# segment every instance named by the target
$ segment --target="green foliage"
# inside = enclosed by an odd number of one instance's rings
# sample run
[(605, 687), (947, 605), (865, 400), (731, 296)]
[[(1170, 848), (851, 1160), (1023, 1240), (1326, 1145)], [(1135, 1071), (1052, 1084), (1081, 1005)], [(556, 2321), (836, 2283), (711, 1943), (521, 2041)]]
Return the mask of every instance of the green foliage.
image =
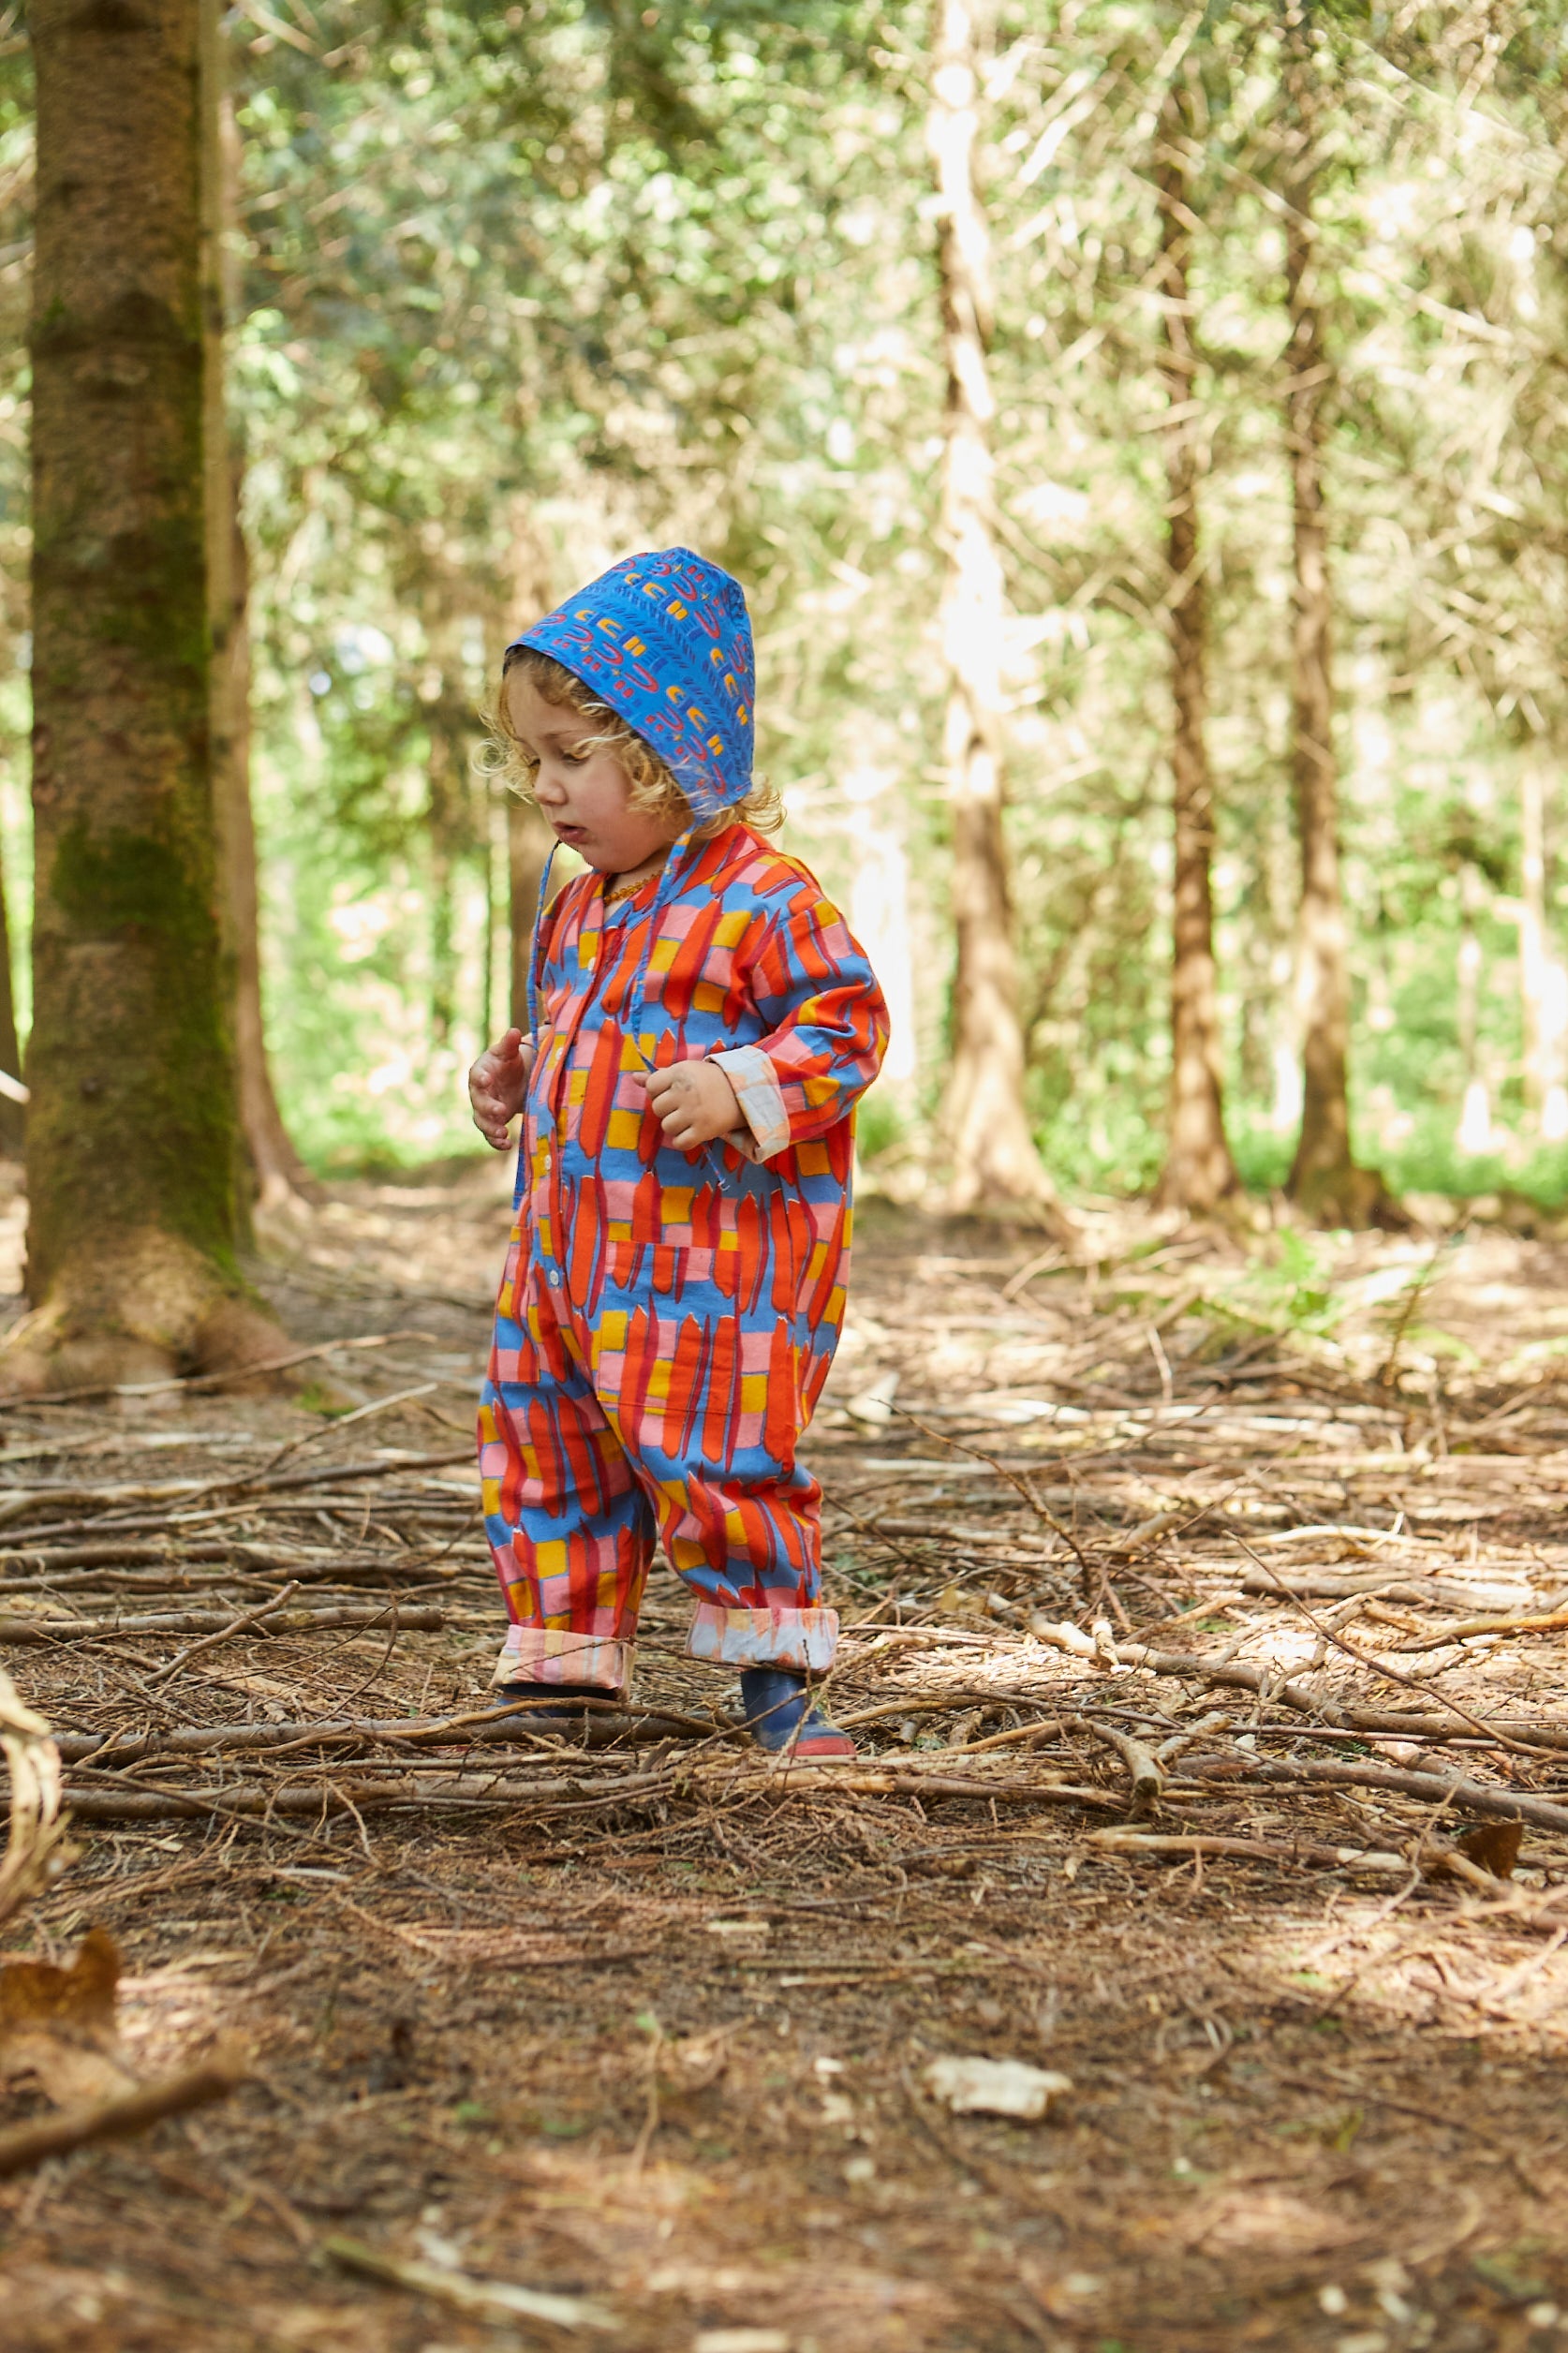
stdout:
[(1329, 1275), (1329, 1255), (1311, 1238), (1287, 1228), (1279, 1235), (1274, 1262), (1256, 1262), (1249, 1267), (1244, 1282), (1232, 1290), (1229, 1303), (1237, 1308), (1243, 1295), (1250, 1301), (1252, 1319), (1276, 1328), (1318, 1333), (1328, 1333), (1346, 1312), (1349, 1302), (1336, 1291)]
[[(294, 41), (234, 18), (244, 281), (231, 356), (253, 566), (256, 746), (270, 1031), (288, 1122), (311, 1161), (341, 1169), (473, 1149), (461, 1073), (504, 998), (506, 869), (503, 812), (472, 762), (500, 647), (519, 619), (632, 544), (690, 540), (741, 572), (759, 625), (761, 757), (790, 800), (791, 841), (903, 971), (918, 1056), (865, 1107), (862, 1157), (887, 1163), (928, 1138), (945, 1050), (949, 969), (933, 516), (942, 405), (925, 126), (926, 10), (832, 0), (623, 7), (617, 0), (319, 0)], [(1196, 82), (1195, 257), (1220, 969), (1232, 1147), (1250, 1186), (1278, 1186), (1293, 1148), (1291, 940), (1296, 886), (1288, 792), (1291, 526), (1284, 444), (1277, 12), (1262, 3), (1191, 17), (1161, 0), (1001, 1), (976, 152), (993, 246), (996, 523), (1009, 586), (1007, 777), (1032, 1118), (1058, 1178), (1091, 1192), (1144, 1189), (1160, 1168), (1168, 1083), (1169, 789), (1154, 132), (1163, 79), (1185, 62)], [(1400, 1187), (1561, 1201), (1568, 1165), (1524, 1088), (1519, 778), (1527, 760), (1562, 764), (1568, 268), (1562, 10), (1516, 11), (1498, 51), (1466, 11), (1383, 11), (1325, 7), (1319, 253), (1335, 381), (1328, 457), (1356, 1148)], [(29, 93), (25, 52), (0, 60), (0, 826), (15, 933), (25, 938), (25, 377), (22, 354)], [(1334, 1304), (1283, 1258), (1250, 1312), (1326, 1331)], [(1568, 904), (1561, 793), (1547, 812), (1547, 924)], [(1486, 1150), (1457, 1143), (1468, 1092), (1485, 1088)]]

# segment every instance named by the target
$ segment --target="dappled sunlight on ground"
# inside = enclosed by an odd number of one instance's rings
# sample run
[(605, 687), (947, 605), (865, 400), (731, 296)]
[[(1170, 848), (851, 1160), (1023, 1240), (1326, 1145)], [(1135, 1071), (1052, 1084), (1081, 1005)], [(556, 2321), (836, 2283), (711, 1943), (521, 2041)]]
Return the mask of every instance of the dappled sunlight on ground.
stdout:
[[(26, 2352), (411, 2353), (543, 2344), (538, 2326), (472, 2301), (489, 2281), (606, 2303), (630, 2353), (680, 2353), (749, 2328), (787, 2353), (1195, 2352), (1541, 2353), (1568, 2341), (1568, 2164), (1560, 2084), (1568, 1995), (1568, 1804), (1563, 1754), (1473, 1724), (1565, 1724), (1561, 1628), (1546, 1622), (1568, 1581), (1553, 1355), (1502, 1384), (1498, 1367), (1561, 1325), (1556, 1246), (1506, 1236), (1313, 1245), (1311, 1262), (1120, 1221), (1121, 1254), (1068, 1261), (1032, 1237), (866, 1205), (850, 1337), (806, 1455), (822, 1481), (829, 1589), (847, 1628), (828, 1697), (862, 1747), (855, 1766), (780, 1785), (722, 1749), (721, 1681), (685, 1656), (686, 1598), (663, 1569), (650, 1582), (629, 1728), (587, 1752), (513, 1749), (496, 1766), (537, 1795), (488, 1805), (461, 1736), (423, 1751), (417, 1803), (397, 1726), (483, 1707), (500, 1616), (474, 1519), (466, 1448), (509, 1206), (503, 1168), (485, 1162), (420, 1184), (345, 1188), (270, 1229), (259, 1277), (295, 1335), (325, 1350), (300, 1398), (206, 1397), (11, 1416), (0, 1620), (205, 1609), (224, 1638), (167, 1675), (194, 1633), (55, 1634), (7, 1653), (29, 1697), (70, 1735), (78, 1808), (141, 1795), (148, 1819), (81, 1819), (76, 1861), (7, 1941), (64, 1960), (95, 1923), (118, 1940), (125, 2049), (151, 2075), (238, 2042), (252, 2078), (220, 2106), (0, 2185), (10, 2336)], [(949, 2111), (924, 2081), (939, 2054), (1016, 2061), (1071, 2079), (1043, 2123)], [(1505, 1882), (1455, 1845), (1472, 1815), (1443, 1795), (1454, 1773), (1546, 1804)], [(348, 1622), (236, 1625), (282, 1585)], [(1158, 1799), (1137, 1808), (1117, 1733), (1163, 1760)], [(274, 1746), (160, 1753), (159, 1742), (239, 1725)], [(146, 1738), (128, 1769), (85, 1754), (107, 1732)], [(40, 2105), (25, 2078), (0, 2089), (0, 2127)], [(309, 1787), (269, 1828), (231, 1810)], [(345, 2271), (340, 2240), (402, 2275)], [(370, 1717), (364, 1731), (322, 1748), (322, 1725)], [(1379, 1715), (1350, 1735), (1316, 1704)], [(202, 1792), (183, 1818), (157, 1793)]]

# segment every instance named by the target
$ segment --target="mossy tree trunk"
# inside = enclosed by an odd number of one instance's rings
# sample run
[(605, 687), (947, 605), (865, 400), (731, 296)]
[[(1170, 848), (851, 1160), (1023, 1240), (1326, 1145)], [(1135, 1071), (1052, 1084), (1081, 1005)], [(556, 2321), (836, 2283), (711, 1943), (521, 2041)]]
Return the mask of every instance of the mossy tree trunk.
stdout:
[(1206, 741), (1207, 608), (1199, 533), (1198, 493), (1202, 458), (1194, 390), (1196, 371), (1189, 283), (1192, 224), (1191, 170), (1193, 141), (1191, 95), (1180, 80), (1173, 83), (1161, 110), (1156, 162), (1161, 220), (1162, 345), (1161, 362), (1168, 406), (1166, 432), (1168, 611), (1173, 719), (1174, 887), (1171, 999), (1172, 1070), (1169, 1142), (1156, 1199), (1159, 1206), (1198, 1213), (1212, 1212), (1239, 1190), (1223, 1122), (1220, 1025), (1216, 993), (1211, 872), (1214, 834), (1213, 789)]
[(33, 317), (35, 1011), (30, 1050), (28, 1318), (1, 1377), (15, 1386), (124, 1379), (266, 1354), (279, 1336), (242, 1297), (236, 1271), (235, 1081), (222, 994), (209, 733), (209, 646), (204, 499), (199, 0), (135, 0), (134, 6), (37, 0), (30, 14), (37, 94), (37, 236)]
[(286, 1203), (308, 1181), (279, 1111), (267, 1056), (261, 990), (258, 862), (251, 792), (249, 565), (240, 509), (244, 451), (227, 403), (226, 331), (237, 296), (233, 241), (239, 155), (219, 0), (200, 0), (201, 41), (203, 419), (209, 611), (212, 655), (210, 680), (211, 754), (226, 985), (230, 1012), (244, 1174), (238, 1204), (243, 1217), (252, 1193), (267, 1207)]
[(952, 1201), (959, 1209), (1022, 1202), (1060, 1217), (1030, 1130), (1025, 1098), (1026, 1066), (1003, 817), (999, 660), (1006, 597), (994, 532), (991, 430), (994, 409), (986, 356), (991, 325), (988, 232), (973, 178), (982, 40), (975, 0), (934, 0), (927, 138), (937, 182), (939, 290), (946, 378), (940, 531), (946, 564), (940, 619), (948, 682), (944, 747), (953, 825), (951, 888), (956, 951), (953, 1002), (953, 1058), (943, 1121), (952, 1156)]

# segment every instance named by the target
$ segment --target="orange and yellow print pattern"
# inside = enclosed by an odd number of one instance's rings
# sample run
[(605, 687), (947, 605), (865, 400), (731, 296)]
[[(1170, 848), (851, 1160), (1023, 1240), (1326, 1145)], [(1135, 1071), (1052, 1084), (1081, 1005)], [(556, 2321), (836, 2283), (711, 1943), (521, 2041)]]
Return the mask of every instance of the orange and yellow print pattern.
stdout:
[[(517, 1214), (501, 1286), (479, 1432), (487, 1532), (511, 1620), (496, 1679), (627, 1686), (641, 1593), (658, 1540), (696, 1598), (691, 1654), (734, 1664), (825, 1667), (835, 1652), (836, 1614), (820, 1605), (820, 1488), (795, 1457), (839, 1338), (848, 1261), (853, 1104), (879, 1070), (887, 1037), (886, 1008), (866, 959), (808, 871), (741, 825), (679, 856), (679, 874), (607, 910), (598, 875), (578, 876), (555, 901), (541, 935), (540, 1031), (520, 1150)], [(646, 1102), (642, 1073), (695, 1053), (722, 1059), (747, 1122), (735, 1140), (689, 1155), (669, 1145)]]

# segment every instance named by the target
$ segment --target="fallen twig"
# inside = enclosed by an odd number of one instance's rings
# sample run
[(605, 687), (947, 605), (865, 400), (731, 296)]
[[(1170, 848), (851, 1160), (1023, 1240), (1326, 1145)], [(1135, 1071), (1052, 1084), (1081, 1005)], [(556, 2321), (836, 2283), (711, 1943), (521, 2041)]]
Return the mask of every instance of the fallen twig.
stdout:
[(343, 2269), (427, 2296), (466, 2311), (529, 2317), (569, 2330), (618, 2331), (622, 2323), (603, 2308), (581, 2297), (537, 2292), (506, 2283), (482, 2280), (430, 2264), (402, 2261), (348, 2238), (334, 2237), (324, 2242), (324, 2253)]
[(1079, 1541), (1066, 1524), (1058, 1520), (1041, 1499), (1027, 1477), (1009, 1469), (993, 1455), (967, 1442), (931, 1428), (906, 1409), (895, 1404), (892, 1409), (934, 1443), (943, 1444), (983, 1462), (1015, 1489), (1037, 1517), (1049, 1526), (1072, 1552), (1078, 1564), (1084, 1583), (1085, 1595), (1087, 1600), (1095, 1573)]
[(1186, 1769), (1200, 1779), (1211, 1780), (1239, 1777), (1269, 1783), (1379, 1788), (1501, 1819), (1527, 1821), (1547, 1828), (1568, 1831), (1568, 1807), (1525, 1793), (1476, 1783), (1457, 1774), (1450, 1777), (1357, 1761), (1324, 1760), (1288, 1764), (1249, 1756), (1244, 1758), (1210, 1756), (1186, 1760)]
[(847, 1762), (783, 1765), (718, 1762), (695, 1768), (684, 1758), (651, 1773), (584, 1778), (584, 1759), (573, 1756), (567, 1770), (527, 1781), (466, 1768), (460, 1759), (449, 1760), (449, 1772), (410, 1765), (401, 1775), (383, 1764), (375, 1778), (314, 1780), (252, 1789), (232, 1783), (214, 1789), (143, 1784), (124, 1788), (69, 1790), (72, 1815), (82, 1820), (147, 1820), (208, 1813), (250, 1817), (415, 1808), (532, 1807), (542, 1813), (595, 1811), (671, 1797), (700, 1796), (706, 1804), (836, 1796), (840, 1794), (945, 1797), (1018, 1806), (1068, 1805), (1120, 1814), (1122, 1802), (1101, 1790), (1061, 1783), (967, 1777), (904, 1767), (880, 1771)]
[[(158, 1634), (189, 1635), (226, 1634), (235, 1629), (230, 1612), (184, 1611), (154, 1613), (108, 1619), (62, 1619), (0, 1618), (0, 1647)], [(258, 1613), (252, 1620), (254, 1631), (269, 1636), (306, 1634), (332, 1628), (371, 1627), (384, 1623), (395, 1604), (381, 1606), (352, 1604)], [(441, 1631), (447, 1623), (447, 1614), (440, 1606), (422, 1606), (399, 1611), (402, 1627), (417, 1631)]]
[(1412, 1577), (1407, 1570), (1370, 1570), (1346, 1575), (1294, 1571), (1276, 1576), (1267, 1567), (1242, 1571), (1235, 1580), (1246, 1593), (1278, 1598), (1334, 1600), (1360, 1595), (1374, 1599), (1426, 1606), (1508, 1610), (1531, 1598), (1527, 1589), (1517, 1585), (1465, 1585), (1450, 1579)]
[(244, 2079), (244, 2072), (208, 2063), (104, 2103), (75, 2106), (0, 2132), (0, 2177), (8, 2176), (47, 2159), (100, 2140), (130, 2137), (167, 2118), (225, 2097)]
[(1109, 1852), (1182, 1857), (1233, 1857), (1285, 1863), (1309, 1863), (1335, 1868), (1354, 1868), (1408, 1874), (1409, 1865), (1403, 1857), (1347, 1848), (1336, 1848), (1307, 1840), (1288, 1842), (1262, 1838), (1219, 1834), (1163, 1834), (1117, 1827), (1085, 1832), (1084, 1842)]
[[(1143, 1643), (1124, 1641), (1115, 1646), (1116, 1661), (1158, 1674), (1243, 1689), (1312, 1717), (1333, 1730), (1351, 1734), (1368, 1732), (1433, 1742), (1454, 1737), (1457, 1726), (1488, 1740), (1500, 1735), (1504, 1745), (1539, 1750), (1568, 1750), (1568, 1724), (1536, 1724), (1524, 1719), (1498, 1718), (1480, 1725), (1467, 1711), (1454, 1705), (1449, 1718), (1370, 1709), (1316, 1694), (1301, 1683), (1279, 1678), (1274, 1670), (1250, 1666), (1238, 1662), (1203, 1658), (1202, 1654), (1156, 1651)], [(1427, 1691), (1422, 1695), (1446, 1709), (1452, 1705), (1441, 1694)]]
[[(1334, 1646), (1361, 1666), (1398, 1686), (1426, 1695), (1423, 1686), (1352, 1643), (1314, 1613), (1298, 1597), (1291, 1596), (1280, 1587), (1295, 1601), (1295, 1606), (1324, 1643)], [(1460, 1707), (1457, 1701), (1446, 1700), (1444, 1704), (1479, 1732), (1507, 1748), (1527, 1751), (1530, 1744), (1515, 1740), (1510, 1735), (1497, 1731), (1487, 1721)], [(1265, 1574), (1271, 1577), (1275, 1575), (1239, 1535), (1235, 1539)]]
[(1147, 1748), (1116, 1727), (1092, 1719), (1078, 1717), (1070, 1720), (1068, 1729), (1087, 1734), (1114, 1749), (1126, 1766), (1132, 1779), (1132, 1813), (1135, 1815), (1146, 1813), (1162, 1793), (1165, 1780), (1161, 1766)]
[(153, 1687), (173, 1677), (193, 1658), (220, 1645), (248, 1627), (254, 1627), (276, 1614), (299, 1589), (299, 1580), (292, 1580), (272, 1600), (233, 1619), (226, 1625), (194, 1642), (148, 1679)]
[(177, 1391), (194, 1393), (229, 1384), (233, 1382), (288, 1369), (294, 1365), (343, 1351), (373, 1349), (404, 1340), (431, 1341), (434, 1336), (427, 1332), (408, 1330), (342, 1339), (294, 1351), (276, 1357), (241, 1364), (212, 1372), (140, 1384), (89, 1384), (59, 1391), (29, 1394), (19, 1392), (0, 1393), (0, 1407), (26, 1409), (107, 1396), (138, 1398)]
[[(265, 1752), (352, 1743), (422, 1746), (448, 1743), (460, 1748), (479, 1744), (536, 1741), (540, 1737), (527, 1710), (495, 1710), (449, 1718), (335, 1719), (179, 1728), (133, 1734), (62, 1734), (58, 1742), (63, 1760), (111, 1769), (166, 1756)], [(711, 1738), (714, 1727), (701, 1719), (673, 1713), (606, 1710), (590, 1721), (589, 1745), (599, 1731), (607, 1743), (620, 1738), (648, 1741), (681, 1730)], [(746, 1726), (737, 1724), (731, 1738), (750, 1739)]]

